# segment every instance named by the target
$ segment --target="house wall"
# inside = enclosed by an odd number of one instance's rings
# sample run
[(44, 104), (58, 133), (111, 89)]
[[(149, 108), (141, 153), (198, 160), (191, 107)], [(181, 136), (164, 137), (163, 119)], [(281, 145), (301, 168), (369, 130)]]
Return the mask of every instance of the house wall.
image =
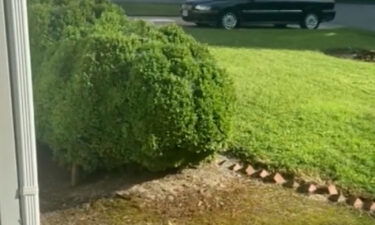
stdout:
[(0, 0), (0, 225), (40, 225), (39, 210), (38, 185), (34, 123), (34, 115), (32, 90), (31, 67), (29, 47), (29, 42), (27, 8), (27, 0)]
[(14, 128), (12, 110), (11, 87), (8, 61), (8, 57), (5, 22), (4, 3), (2, 0), (0, 2), (0, 224), (5, 225), (13, 225), (20, 224), (20, 209), (19, 200), (17, 197), (18, 183), (17, 172), (16, 149)]

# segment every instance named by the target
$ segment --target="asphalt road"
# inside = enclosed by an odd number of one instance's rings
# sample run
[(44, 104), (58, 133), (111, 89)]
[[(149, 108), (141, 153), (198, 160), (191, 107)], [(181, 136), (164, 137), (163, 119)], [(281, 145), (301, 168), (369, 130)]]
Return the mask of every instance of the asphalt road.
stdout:
[(352, 27), (375, 31), (375, 4), (338, 4), (337, 3), (336, 8), (337, 13), (336, 18), (332, 23), (348, 27)]
[[(340, 27), (351, 27), (375, 31), (375, 4), (345, 4), (341, 3), (336, 5), (336, 9), (337, 13), (336, 17), (334, 21), (328, 23), (324, 23), (321, 25), (321, 29), (328, 29)], [(184, 22), (181, 18), (177, 17), (134, 17), (136, 18), (150, 21), (159, 24), (172, 23), (176, 23), (185, 26), (191, 26), (194, 24)], [(294, 27), (299, 27), (297, 26), (291, 26)]]

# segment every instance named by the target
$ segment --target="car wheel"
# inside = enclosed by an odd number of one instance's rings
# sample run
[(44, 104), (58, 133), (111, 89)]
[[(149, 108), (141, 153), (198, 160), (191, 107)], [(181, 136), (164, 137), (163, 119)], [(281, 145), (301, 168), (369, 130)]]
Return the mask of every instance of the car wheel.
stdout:
[(318, 15), (314, 13), (308, 13), (310, 14), (306, 14), (302, 22), (301, 21), (301, 26), (302, 28), (311, 30), (319, 28), (320, 22)]
[(224, 13), (223, 13), (220, 19), (219, 25), (223, 28), (229, 30), (233, 29), (237, 27), (239, 23), (239, 20), (237, 16), (234, 12), (228, 11)]

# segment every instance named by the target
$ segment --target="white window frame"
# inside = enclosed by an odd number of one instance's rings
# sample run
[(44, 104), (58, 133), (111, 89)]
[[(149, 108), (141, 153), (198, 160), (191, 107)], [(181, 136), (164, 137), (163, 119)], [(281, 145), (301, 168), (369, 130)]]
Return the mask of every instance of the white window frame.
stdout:
[(0, 225), (40, 225), (36, 150), (33, 100), (29, 41), (27, 11), (27, 0), (0, 0)]

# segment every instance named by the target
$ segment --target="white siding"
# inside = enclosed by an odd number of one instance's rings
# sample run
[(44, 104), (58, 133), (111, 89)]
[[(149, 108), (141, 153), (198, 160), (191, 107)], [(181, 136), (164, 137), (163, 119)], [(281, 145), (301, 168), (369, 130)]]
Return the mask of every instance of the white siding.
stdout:
[(7, 225), (19, 224), (20, 218), (20, 211), (19, 200), (17, 197), (18, 184), (17, 175), (16, 150), (15, 141), (13, 119), (12, 112), (11, 91), (8, 61), (8, 57), (5, 25), (4, 8), (3, 1), (0, 1), (0, 224)]
[(39, 212), (38, 183), (37, 172), (34, 116), (30, 57), (26, 0), (0, 0), (1, 9), (0, 16), (0, 32), (1, 36), (0, 47), (1, 52), (0, 69), (1, 74), (0, 78), (0, 148), (0, 201), (1, 225), (40, 225)]

